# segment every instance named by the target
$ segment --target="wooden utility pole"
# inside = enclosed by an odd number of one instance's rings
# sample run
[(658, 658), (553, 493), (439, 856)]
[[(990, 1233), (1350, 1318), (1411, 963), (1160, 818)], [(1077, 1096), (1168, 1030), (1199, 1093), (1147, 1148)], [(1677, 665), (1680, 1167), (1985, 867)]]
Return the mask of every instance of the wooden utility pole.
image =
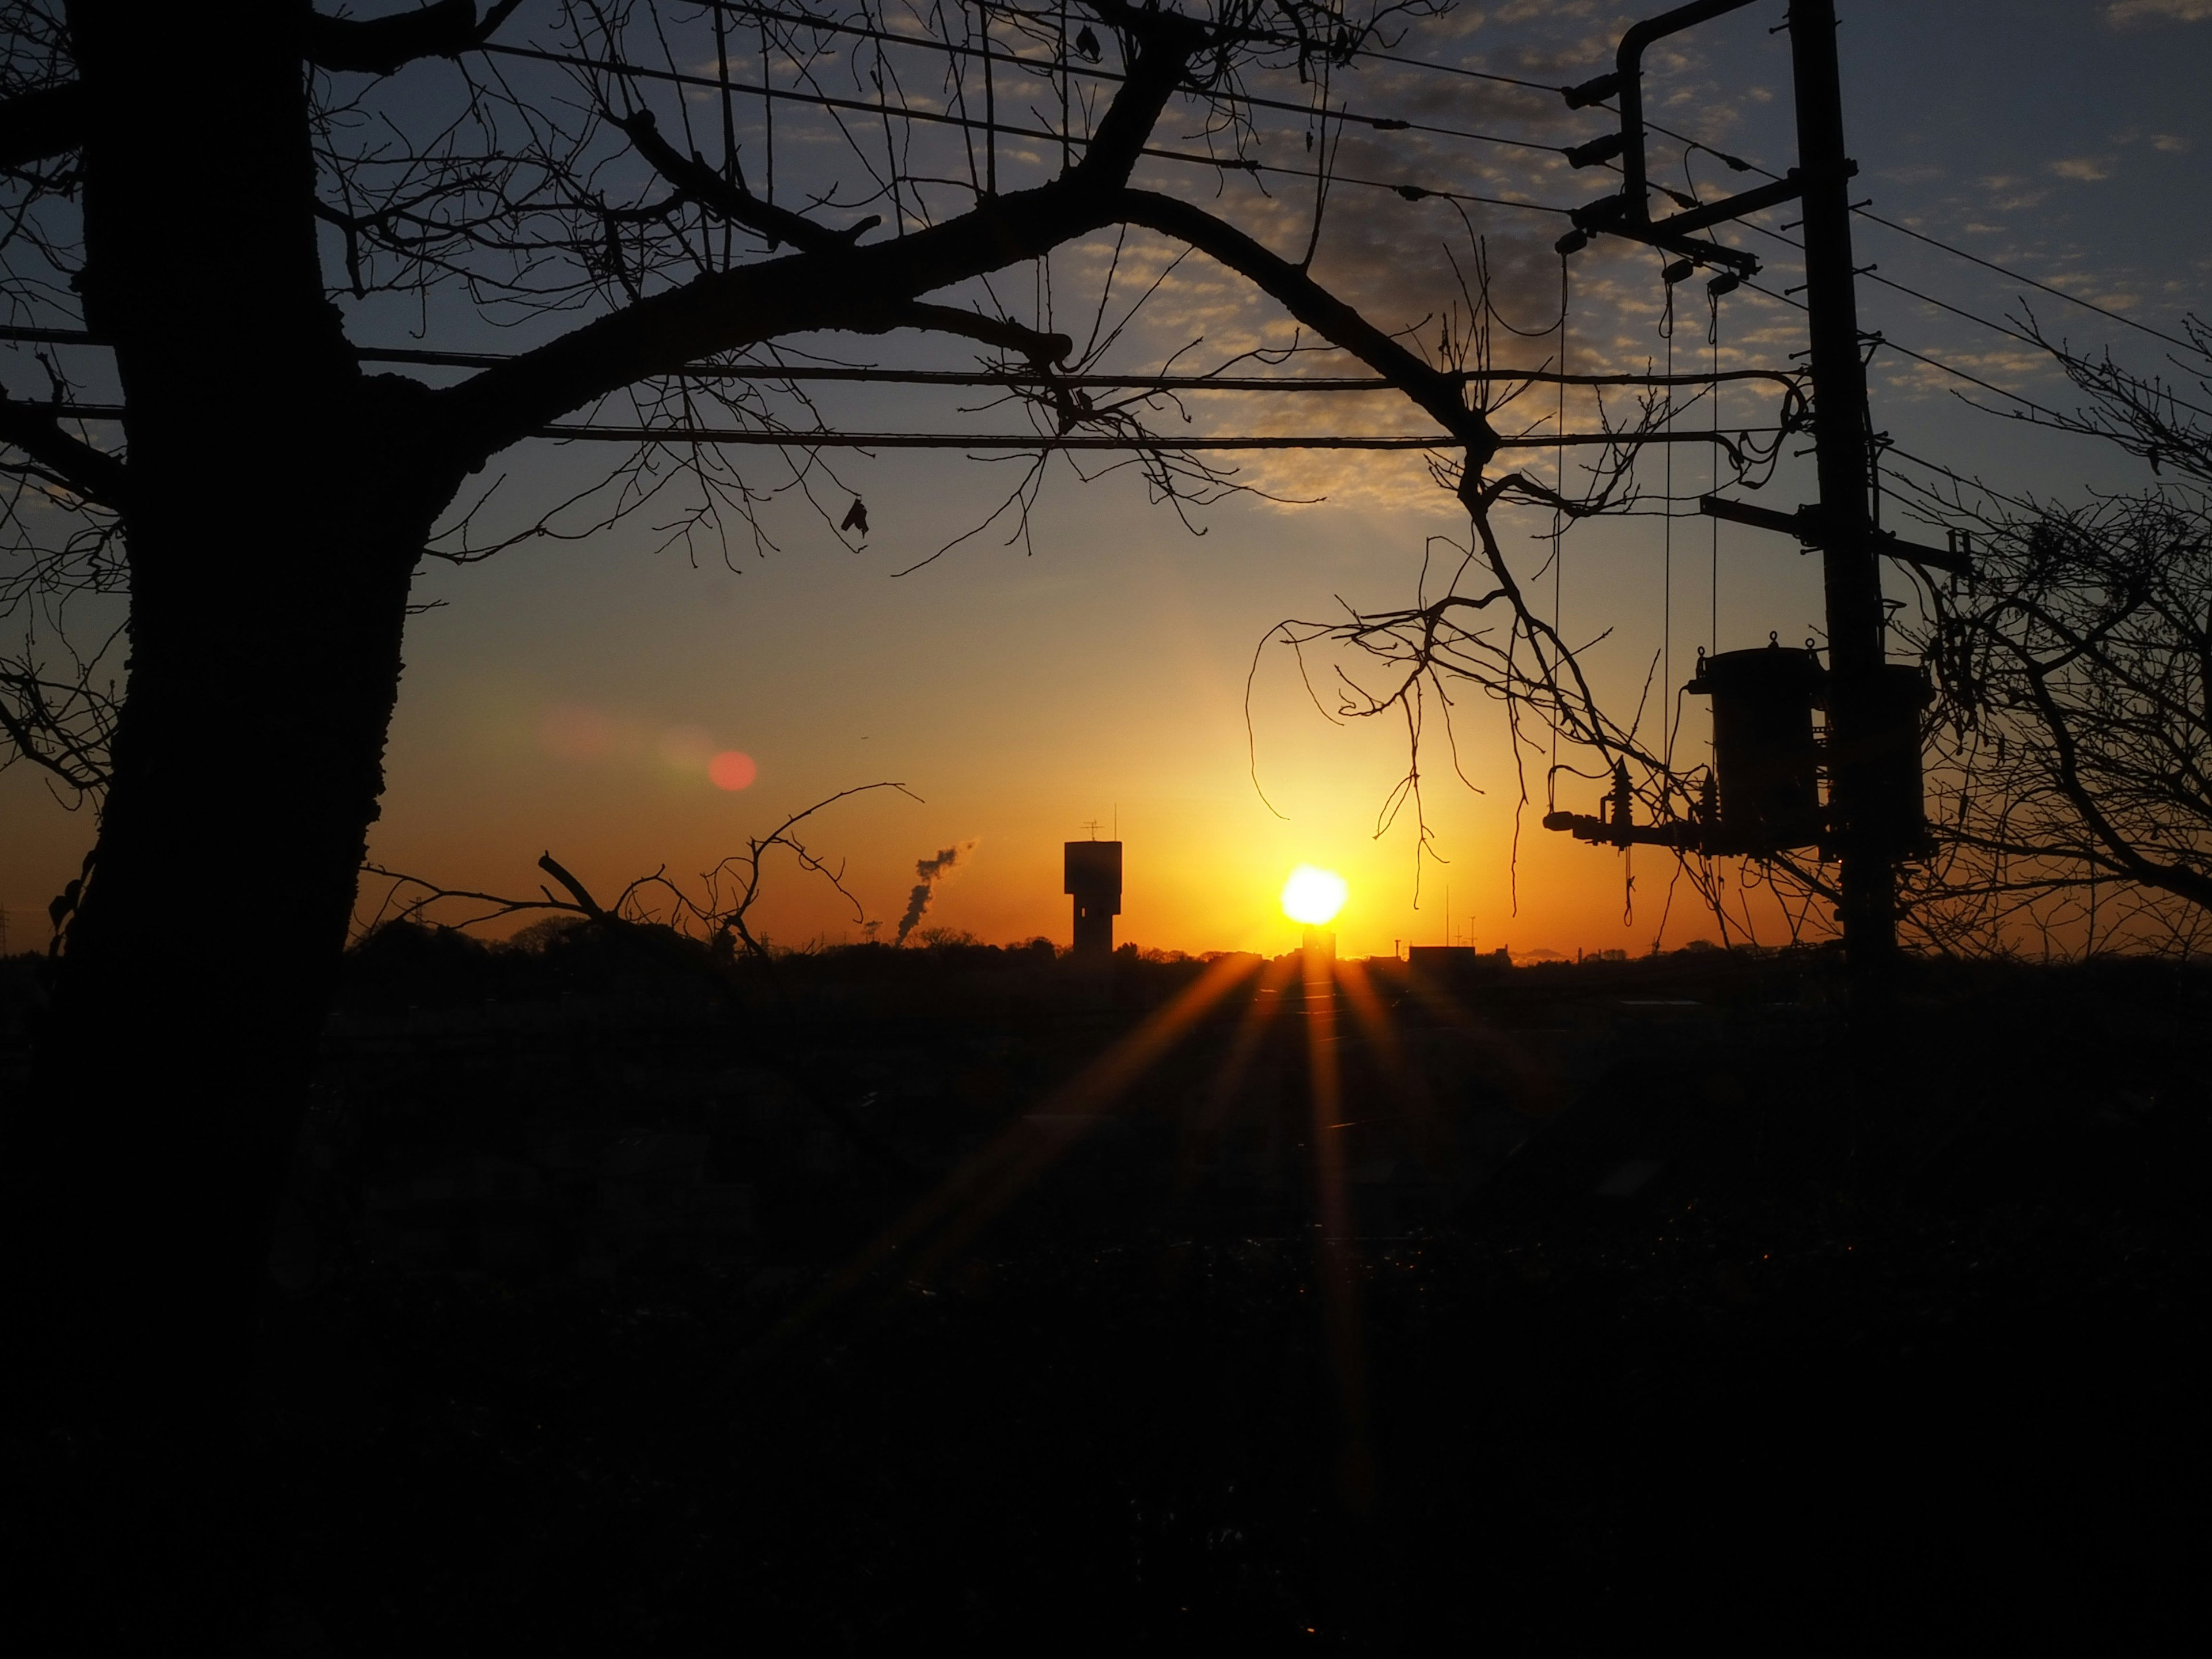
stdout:
[[(1878, 559), (1886, 552), (1955, 573), (1968, 568), (1960, 550), (1923, 548), (1876, 530), (1872, 519), (1869, 399), (1856, 307), (1849, 189), (1856, 167), (1844, 151), (1834, 0), (1792, 0), (1790, 13), (1799, 163), (1785, 178), (1655, 221), (1650, 214), (1641, 82), (1643, 52), (1656, 40), (1741, 9), (1753, 0), (1694, 0), (1626, 30), (1612, 73), (1562, 91), (1571, 108), (1619, 99), (1620, 129), (1565, 152), (1577, 168), (1620, 158), (1624, 188), (1575, 212), (1557, 251), (1571, 256), (1597, 234), (1620, 235), (1681, 256), (1663, 275), (1672, 284), (1701, 266), (1722, 270), (1711, 289), (1722, 294), (1759, 268), (1754, 256), (1701, 238), (1697, 233), (1795, 198), (1802, 203), (1819, 503), (1790, 514), (1709, 495), (1701, 503), (1705, 514), (1786, 533), (1822, 549), (1828, 644), (1826, 848), (1840, 860), (1840, 921), (1853, 978), (1878, 1000), (1896, 959), (1895, 866), (1917, 838), (1917, 732), (1885, 666), (1886, 617)], [(1634, 825), (1626, 766), (1618, 766), (1611, 817), (1593, 818), (1555, 811), (1544, 823), (1594, 842), (1698, 847), (1703, 832), (1693, 822)]]
[(1856, 313), (1848, 186), (1856, 166), (1845, 156), (1834, 0), (1793, 0), (1790, 13), (1799, 154), (1820, 538), (1829, 647), (1828, 765), (1831, 836), (1840, 856), (1841, 920), (1849, 963), (1862, 985), (1886, 980), (1896, 951), (1893, 860), (1900, 850), (1887, 845), (1887, 826), (1874, 808), (1881, 738), (1886, 618), (1871, 517), (1868, 397)]

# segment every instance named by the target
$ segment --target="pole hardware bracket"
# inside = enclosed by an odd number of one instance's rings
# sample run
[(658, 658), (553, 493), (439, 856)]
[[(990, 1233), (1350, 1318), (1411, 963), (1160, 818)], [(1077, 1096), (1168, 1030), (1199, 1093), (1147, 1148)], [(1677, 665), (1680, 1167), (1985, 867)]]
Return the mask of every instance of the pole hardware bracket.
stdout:
[(1633, 794), (1625, 762), (1615, 762), (1611, 790), (1595, 816), (1554, 811), (1546, 814), (1541, 822), (1546, 830), (1571, 833), (1577, 841), (1624, 848), (1636, 844), (1658, 845), (1686, 850), (1702, 850), (1707, 839), (1707, 825), (1692, 820), (1637, 825), (1632, 817)]
[[(1705, 515), (1793, 536), (1806, 548), (1826, 548), (1832, 537), (1817, 507), (1802, 507), (1791, 514), (1707, 495), (1699, 498), (1699, 510)], [(1937, 549), (1905, 540), (1887, 531), (1874, 529), (1868, 533), (1874, 551), (1901, 561), (1969, 578), (1972, 574), (1971, 559), (1955, 548)]]
[(1805, 186), (1796, 168), (1778, 180), (1654, 222), (1650, 219), (1641, 86), (1641, 59), (1647, 47), (1661, 39), (1751, 4), (1753, 0), (1697, 0), (1632, 27), (1621, 38), (1614, 71), (1560, 91), (1569, 107), (1582, 108), (1619, 98), (1620, 129), (1564, 151), (1571, 166), (1579, 168), (1620, 157), (1624, 185), (1620, 192), (1572, 212), (1573, 230), (1554, 245), (1562, 256), (1578, 252), (1599, 233), (1617, 235), (1732, 271), (1741, 278), (1756, 275), (1762, 267), (1754, 255), (1691, 237), (1691, 234), (1800, 197)]

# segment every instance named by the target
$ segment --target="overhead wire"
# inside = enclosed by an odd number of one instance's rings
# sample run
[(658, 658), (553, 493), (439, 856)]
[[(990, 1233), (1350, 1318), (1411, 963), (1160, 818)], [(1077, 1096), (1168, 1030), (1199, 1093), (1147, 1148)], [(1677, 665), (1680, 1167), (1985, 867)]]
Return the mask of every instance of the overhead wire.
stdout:
[(1353, 54), (1356, 58), (1479, 80), (1554, 94), (1561, 94), (1565, 88), (1557, 84), (1533, 81), (1459, 65), (1439, 64), (1432, 61), (1404, 58), (1384, 52), (1359, 50)]
[[(1882, 337), (1875, 337), (1884, 349), (1900, 354), (1952, 376), (2012, 400), (2063, 422), (2067, 417), (2022, 393), (1998, 386), (1951, 364)], [(1762, 286), (1754, 280), (1742, 279), (1740, 286), (1804, 313), (1808, 307), (1786, 295)]]
[[(1858, 205), (1852, 212), (1926, 244), (2185, 349), (2198, 349), (2192, 343), (1885, 218)], [(1564, 215), (1575, 210), (1333, 173), (1335, 181), (1364, 187), (1391, 190), (1411, 201), (1431, 197)], [(1332, 111), (1331, 118), (1360, 122), (1382, 130), (1414, 130), (1468, 140), (1565, 154), (1565, 147), (1370, 116)], [(2041, 346), (2033, 337), (1867, 269), (1857, 273), (1877, 283), (2025, 344)], [(1547, 92), (1562, 90), (1545, 83), (1383, 53), (1360, 52), (1356, 57)], [(1147, 150), (1158, 158), (1304, 179), (1319, 179), (1320, 172), (1243, 161), (1195, 157), (1184, 153)], [(2039, 404), (1927, 355), (1886, 340), (1885, 343), (1905, 356), (2045, 413), (2056, 414)], [(1771, 170), (1647, 119), (1646, 128), (1713, 156), (1735, 170), (1753, 172), (1771, 180), (1782, 177)], [(1307, 112), (1303, 106), (1239, 93), (1222, 93), (1223, 100), (1298, 113)], [(1771, 228), (1743, 220), (1748, 228), (1801, 252), (1802, 246)], [(906, 45), (944, 50), (951, 48), (916, 37), (887, 36)], [(1118, 81), (1124, 78), (1109, 70), (1078, 70), (1098, 79)], [(854, 25), (815, 24), (848, 33), (869, 33)]]
[[(1852, 205), (1852, 214), (1949, 254), (2185, 349), (2202, 351), (2203, 344), (2174, 336), (2136, 319), (1872, 212), (1865, 204)], [(1645, 128), (1712, 156), (1734, 170), (1751, 172), (1774, 181), (1784, 175), (1647, 119)], [(1875, 280), (1909, 294), (1913, 291), (1876, 276)], [(1986, 319), (1971, 318), (1994, 327)]]
[[(988, 53), (972, 46), (861, 25), (741, 6), (725, 8), (826, 32), (955, 56), (996, 58), (998, 62), (1016, 64), (1049, 77), (1072, 76), (1116, 85), (1127, 80), (1124, 74), (1097, 65), (1078, 65), (1067, 60), (1065, 52), (1052, 58), (1025, 57), (1018, 52)], [(1413, 131), (1476, 142), (1528, 149), (1556, 155), (1565, 154), (1565, 147), (1530, 140), (1446, 127), (1407, 119), (1332, 110), (1328, 118), (1366, 125), (1382, 131)], [(1313, 112), (1307, 105), (1225, 88), (1205, 90), (1202, 96), (1225, 102), (1301, 115)]]
[[(1037, 369), (969, 370), (907, 369), (836, 364), (694, 364), (650, 379), (848, 382), (1016, 388), (1033, 386), (1072, 389), (1174, 392), (1381, 392), (1398, 390), (1395, 383), (1380, 376), (1051, 374)], [(1633, 373), (1586, 374), (1517, 368), (1442, 371), (1440, 378), (1458, 384), (1529, 382), (1595, 387), (1704, 386), (1711, 375), (1657, 375)], [(360, 362), (464, 368), (496, 368), (526, 353), (464, 351), (424, 348), (367, 345), (353, 348)], [(89, 331), (69, 328), (0, 325), (0, 343), (105, 347), (110, 343)], [(1791, 386), (1800, 377), (1776, 369), (1735, 369), (1720, 375), (1724, 381), (1760, 380)]]
[[(2038, 512), (2041, 510), (2037, 503), (1996, 489), (1980, 479), (1966, 476), (1944, 465), (1930, 461), (1892, 442), (1884, 446), (1885, 453), (1924, 468), (1959, 484), (2027, 511)], [(1892, 468), (1883, 467), (1885, 471), (1904, 482), (1916, 483)]]
[[(629, 425), (580, 422), (544, 424), (523, 435), (547, 440), (842, 448), (943, 448), (1114, 451), (1441, 450), (1458, 447), (1458, 441), (1448, 433), (1349, 434), (1336, 434), (1230, 435), (981, 433), (957, 434)], [(1557, 445), (1608, 447), (1707, 441), (1706, 434), (1599, 432), (1501, 437), (1498, 450), (1540, 450)], [(40, 412), (56, 418), (104, 422), (125, 421), (128, 410), (120, 404), (40, 405)], [(1780, 428), (1754, 428), (1747, 434), (1778, 435)]]
[[(714, 9), (910, 48), (986, 58), (996, 58), (1052, 75), (1119, 82), (1127, 78), (1115, 71), (1057, 60), (1030, 58), (836, 20), (755, 7), (715, 4)], [(1850, 210), (1859, 217), (2182, 349), (2199, 351), (2201, 345), (1881, 216), (1860, 204)], [(821, 94), (725, 82), (729, 89), (761, 96), (1042, 139), (1066, 145), (1089, 142), (1062, 131), (1057, 133)], [(1383, 131), (1413, 131), (1469, 141), (1563, 155), (1568, 147), (1349, 111), (1331, 111), (1328, 118)], [(1411, 200), (1435, 198), (1568, 216), (1572, 209), (1333, 173), (1333, 180), (1364, 188), (1391, 190)], [(714, 84), (702, 77), (488, 42), (485, 52), (685, 84)], [(1361, 49), (1355, 58), (1556, 94), (1561, 87), (1484, 70)], [(1153, 159), (1308, 179), (1321, 178), (1320, 171), (1149, 148), (1141, 153)], [(1872, 271), (1862, 271), (1870, 280), (2025, 343), (2039, 344), (2028, 335)], [(1730, 167), (1773, 180), (1783, 174), (1646, 118), (1645, 129), (1711, 156)], [(1224, 101), (1297, 114), (1311, 113), (1302, 105), (1226, 89), (1207, 94)], [(1284, 45), (1301, 44), (1294, 37), (1261, 33), (1253, 37)], [(1779, 233), (1753, 223), (1750, 228), (1796, 247)]]
[[(492, 54), (546, 62), (612, 75), (708, 88), (726, 98), (732, 93), (763, 97), (765, 107), (778, 100), (1057, 143), (1064, 146), (1091, 142), (1064, 129), (1057, 133), (909, 107), (886, 100), (840, 98), (835, 94), (737, 82), (728, 78), (726, 54), (711, 77), (489, 41), (478, 49)], [(987, 59), (998, 58), (1064, 79), (1070, 74), (1111, 82), (1126, 78), (1112, 70), (1073, 64), (1063, 52), (1056, 63), (830, 19), (758, 7), (714, 3), (713, 10), (738, 12), (759, 21), (764, 32), (769, 21), (913, 48)], [(2191, 343), (1871, 212), (1855, 207), (1857, 215), (1938, 249), (2177, 345), (2196, 349)], [(1388, 190), (1413, 202), (1431, 198), (1565, 216), (1574, 209), (1331, 173), (1334, 181), (1365, 188)], [(1328, 118), (1358, 123), (1380, 131), (1416, 131), (1450, 137), (1559, 154), (1562, 148), (1533, 141), (1345, 111), (1332, 111)], [(1309, 179), (1322, 178), (1322, 170), (1147, 147), (1141, 154), (1175, 163)], [(1547, 93), (1562, 90), (1550, 83), (1363, 49), (1352, 54), (1357, 58)], [(2052, 418), (2064, 418), (2045, 404), (1929, 355), (1885, 338), (1882, 344), (1908, 358)], [(1869, 270), (1870, 280), (2025, 344), (2040, 343), (2019, 331)], [(1126, 383), (1093, 379), (1064, 382), (1128, 390), (1278, 389), (1255, 380)], [(1647, 129), (1717, 158), (1734, 170), (1753, 172), (1770, 179), (1780, 177), (1771, 170), (1647, 119)], [(762, 378), (863, 378), (889, 381), (919, 378), (927, 371), (750, 370)], [(1225, 91), (1213, 95), (1253, 107), (1307, 114), (1305, 106), (1244, 93)], [(1749, 228), (1794, 248), (1800, 245), (1766, 227), (1753, 224)], [(1802, 310), (1796, 301), (1751, 282), (1753, 290)], [(1346, 390), (1367, 388), (1310, 383), (1281, 389)], [(386, 361), (430, 361), (430, 356), (392, 353)], [(995, 379), (972, 377), (959, 383), (1000, 384)], [(1301, 44), (1285, 35), (1279, 44)], [(764, 37), (762, 67), (768, 64)]]
[[(1870, 267), (1859, 268), (1854, 275), (1905, 295), (2022, 343), (2043, 349), (2043, 343), (2010, 326), (1941, 300), (1883, 276)], [(1869, 335), (1884, 347), (2063, 422), (2066, 417), (2021, 393), (1997, 386), (1942, 360), (1903, 345), (1882, 335)], [(1802, 254), (1803, 245), (1780, 231), (1743, 217), (1734, 222)], [(1741, 285), (1803, 312), (1808, 308), (1785, 294), (1778, 294), (1747, 278)], [(1744, 168), (1776, 177), (1765, 169), (1738, 160), (1690, 139), (1686, 143)]]
[[(873, 100), (731, 81), (733, 93), (908, 121), (1085, 147), (1093, 142), (1091, 136), (1067, 134), (918, 108), (883, 100)], [(720, 83), (711, 77), (514, 46), (486, 46), (487, 52), (632, 79), (719, 88)], [(1331, 183), (1390, 191), (1410, 202), (1435, 198), (1569, 216), (1576, 210), (1572, 208), (1329, 172)], [(1143, 157), (1219, 170), (1314, 180), (1323, 177), (1322, 171), (1237, 157), (1224, 157), (1145, 145), (1137, 152)]]

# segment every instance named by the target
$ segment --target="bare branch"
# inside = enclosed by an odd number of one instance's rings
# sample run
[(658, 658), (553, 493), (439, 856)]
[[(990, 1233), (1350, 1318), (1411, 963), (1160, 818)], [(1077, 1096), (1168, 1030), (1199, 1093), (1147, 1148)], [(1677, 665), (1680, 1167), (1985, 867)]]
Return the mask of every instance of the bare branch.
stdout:
[(497, 0), (479, 21), (475, 0), (434, 0), (421, 9), (367, 20), (342, 19), (312, 12), (307, 21), (306, 46), (307, 59), (324, 70), (390, 76), (411, 61), (429, 57), (453, 57), (483, 45), (520, 3), (520, 0)]
[(46, 467), (68, 488), (88, 501), (119, 509), (127, 493), (127, 472), (122, 459), (98, 450), (64, 429), (58, 418), (49, 410), (0, 394), (0, 442), (15, 447)]

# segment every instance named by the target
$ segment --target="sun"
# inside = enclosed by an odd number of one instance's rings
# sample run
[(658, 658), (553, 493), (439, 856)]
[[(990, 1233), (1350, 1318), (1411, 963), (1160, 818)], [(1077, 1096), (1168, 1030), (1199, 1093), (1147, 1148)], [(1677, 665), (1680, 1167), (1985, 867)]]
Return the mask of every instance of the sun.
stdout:
[(1323, 926), (1336, 917), (1348, 896), (1348, 884), (1336, 872), (1302, 864), (1291, 872), (1281, 892), (1281, 908), (1291, 919), (1311, 926)]

